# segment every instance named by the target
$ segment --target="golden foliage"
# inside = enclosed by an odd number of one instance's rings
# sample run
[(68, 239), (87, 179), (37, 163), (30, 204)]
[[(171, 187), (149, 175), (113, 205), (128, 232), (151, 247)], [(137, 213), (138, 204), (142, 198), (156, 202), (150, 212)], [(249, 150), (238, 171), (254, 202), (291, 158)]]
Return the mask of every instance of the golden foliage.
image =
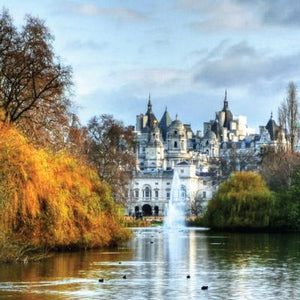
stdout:
[(82, 247), (86, 248), (108, 246), (116, 243), (121, 239), (129, 238), (130, 232), (123, 228), (123, 220), (121, 208), (113, 202), (109, 187), (100, 181), (96, 172), (86, 165), (64, 152), (54, 154), (44, 149), (36, 149), (27, 142), (26, 138), (11, 126), (0, 125), (0, 230), (10, 235), (13, 234), (18, 241), (28, 243), (34, 246), (41, 246), (50, 248), (63, 247)]

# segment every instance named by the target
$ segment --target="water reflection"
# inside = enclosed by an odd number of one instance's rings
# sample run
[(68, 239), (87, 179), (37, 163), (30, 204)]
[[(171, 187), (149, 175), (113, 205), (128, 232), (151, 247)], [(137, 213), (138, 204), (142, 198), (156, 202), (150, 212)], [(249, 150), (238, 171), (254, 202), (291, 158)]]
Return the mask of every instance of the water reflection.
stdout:
[[(173, 230), (163, 231), (161, 227), (155, 229), (137, 229), (135, 238), (122, 248), (109, 251), (93, 251), (69, 253), (61, 253), (40, 263), (32, 263), (25, 265), (1, 265), (0, 272), (0, 299), (127, 299), (200, 299), (295, 299), (300, 298), (300, 265), (299, 234), (215, 234), (203, 231), (193, 230)], [(202, 285), (208, 285), (209, 289), (205, 291), (200, 290)], [(104, 278), (104, 283), (99, 283), (98, 278)], [(123, 275), (127, 275), (127, 279), (122, 279)]]

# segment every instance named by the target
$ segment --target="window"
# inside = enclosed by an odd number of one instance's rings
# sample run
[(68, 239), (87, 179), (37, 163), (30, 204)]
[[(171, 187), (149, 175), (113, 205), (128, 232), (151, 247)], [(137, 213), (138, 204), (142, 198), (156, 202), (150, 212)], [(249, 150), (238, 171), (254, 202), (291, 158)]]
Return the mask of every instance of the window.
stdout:
[(180, 190), (180, 198), (182, 199), (186, 199), (186, 187), (183, 185), (181, 185)]
[(177, 135), (177, 131), (174, 131), (174, 134)]
[(205, 181), (203, 181), (203, 185), (206, 185), (208, 183)]
[(181, 169), (181, 173), (184, 173), (184, 171), (185, 170)]
[(135, 185), (139, 185), (139, 183), (137, 182), (135, 182)]
[(158, 198), (159, 196), (159, 191), (157, 190), (155, 190), (155, 198)]
[(166, 196), (169, 201), (170, 197), (170, 192), (167, 192), (166, 195)]
[(174, 148), (177, 148), (178, 144), (177, 146), (177, 141), (175, 141), (174, 144)]
[(139, 198), (139, 190), (135, 190), (135, 198)]
[(155, 185), (158, 185), (158, 182), (155, 182)]
[(170, 185), (170, 182), (167, 182), (167, 185)]
[(203, 198), (206, 198), (206, 192), (204, 190), (203, 194)]
[(147, 187), (145, 189), (145, 196), (146, 198), (150, 198), (150, 193), (151, 195), (150, 190), (150, 189), (151, 188)]

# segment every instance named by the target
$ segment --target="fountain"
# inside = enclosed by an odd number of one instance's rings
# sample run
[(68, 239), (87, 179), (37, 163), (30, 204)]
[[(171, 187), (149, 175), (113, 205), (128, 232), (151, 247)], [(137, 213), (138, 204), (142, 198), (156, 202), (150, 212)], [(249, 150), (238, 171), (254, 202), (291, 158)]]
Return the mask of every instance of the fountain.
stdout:
[(181, 228), (185, 227), (185, 220), (186, 200), (186, 196), (185, 191), (183, 191), (182, 192), (180, 179), (176, 171), (174, 169), (174, 173), (171, 188), (171, 192), (169, 202), (167, 207), (166, 208), (166, 215), (164, 219), (164, 227), (167, 228)]

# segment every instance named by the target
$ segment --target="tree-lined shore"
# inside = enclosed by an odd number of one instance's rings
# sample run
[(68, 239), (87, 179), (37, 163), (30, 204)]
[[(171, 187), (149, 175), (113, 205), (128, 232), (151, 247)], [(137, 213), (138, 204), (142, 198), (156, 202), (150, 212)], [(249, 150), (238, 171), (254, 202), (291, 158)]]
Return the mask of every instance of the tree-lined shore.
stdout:
[(126, 168), (130, 167), (133, 160), (128, 152), (122, 151), (121, 144), (132, 145), (131, 131), (121, 123), (106, 115), (92, 118), (86, 127), (81, 125), (72, 101), (72, 68), (64, 64), (54, 50), (53, 45), (54, 38), (42, 19), (26, 16), (23, 28), (17, 28), (7, 10), (3, 9), (0, 15), (0, 189), (0, 261), (24, 261), (41, 258), (50, 251), (61, 249), (82, 249), (112, 246), (130, 238), (131, 234), (125, 227), (121, 195), (127, 180)]
[(236, 231), (300, 231), (300, 172), (296, 171), (293, 175), (289, 187), (278, 186), (276, 190), (270, 190), (260, 174), (251, 172), (241, 172), (233, 173), (228, 180), (221, 184), (216, 194), (213, 199), (209, 201), (208, 206), (203, 216), (197, 218), (189, 224), (193, 226), (202, 226), (209, 227), (215, 230)]

